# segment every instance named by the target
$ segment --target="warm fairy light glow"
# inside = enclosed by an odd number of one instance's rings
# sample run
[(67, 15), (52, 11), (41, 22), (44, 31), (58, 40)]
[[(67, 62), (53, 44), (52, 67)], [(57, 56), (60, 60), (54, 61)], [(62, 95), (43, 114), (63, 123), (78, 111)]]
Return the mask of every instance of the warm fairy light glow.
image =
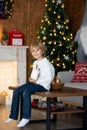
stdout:
[(7, 95), (11, 96), (12, 95), (12, 91), (11, 91), (7, 88), (12, 85), (12, 86), (16, 86), (17, 84), (17, 62), (15, 61), (0, 61), (0, 93), (4, 93), (3, 92), (5, 93), (6, 91)]
[(0, 23), (0, 43), (2, 41), (3, 33), (3, 25), (4, 24)]

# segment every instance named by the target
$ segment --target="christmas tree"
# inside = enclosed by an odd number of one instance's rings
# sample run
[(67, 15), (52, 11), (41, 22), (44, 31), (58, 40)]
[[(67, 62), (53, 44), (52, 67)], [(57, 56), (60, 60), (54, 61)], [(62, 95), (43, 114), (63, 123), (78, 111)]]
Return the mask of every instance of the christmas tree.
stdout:
[(75, 59), (76, 51), (72, 46), (73, 35), (72, 34), (69, 27), (69, 20), (66, 14), (65, 15), (64, 6), (64, 2), (63, 4), (62, 0), (45, 0), (45, 14), (42, 21), (41, 20), (41, 25), (39, 30), (38, 33), (38, 37), (39, 41), (46, 45), (47, 49), (46, 55), (47, 57), (51, 62), (54, 66), (57, 74), (58, 71), (69, 70), (73, 70), (75, 65)]

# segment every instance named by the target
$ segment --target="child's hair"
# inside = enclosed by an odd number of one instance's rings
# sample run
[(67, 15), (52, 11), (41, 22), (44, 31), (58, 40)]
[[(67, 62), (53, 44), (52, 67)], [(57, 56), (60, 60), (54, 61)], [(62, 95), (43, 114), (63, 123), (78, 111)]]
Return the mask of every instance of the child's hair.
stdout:
[(42, 49), (43, 55), (44, 57), (46, 54), (46, 48), (44, 44), (40, 42), (32, 42), (30, 45), (30, 52), (33, 46), (34, 47), (38, 47), (41, 51)]

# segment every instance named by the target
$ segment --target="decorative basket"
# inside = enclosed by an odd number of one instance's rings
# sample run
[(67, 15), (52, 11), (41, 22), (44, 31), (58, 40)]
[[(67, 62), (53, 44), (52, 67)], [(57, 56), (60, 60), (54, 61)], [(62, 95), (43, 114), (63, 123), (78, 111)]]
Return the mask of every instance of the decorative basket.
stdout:
[(52, 82), (52, 90), (62, 90), (64, 85), (64, 83), (60, 82), (56, 83), (58, 82)]

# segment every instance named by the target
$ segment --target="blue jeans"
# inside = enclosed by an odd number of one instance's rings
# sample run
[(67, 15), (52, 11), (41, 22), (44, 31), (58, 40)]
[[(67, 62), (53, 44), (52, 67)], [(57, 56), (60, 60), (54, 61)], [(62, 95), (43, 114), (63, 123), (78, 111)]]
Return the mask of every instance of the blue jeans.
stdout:
[(38, 84), (35, 84), (28, 82), (27, 83), (19, 87), (15, 90), (14, 89), (13, 95), (11, 109), (9, 118), (16, 120), (18, 119), (19, 109), (19, 105), (21, 97), (22, 97), (22, 118), (29, 119), (30, 119), (31, 115), (31, 94), (35, 93), (36, 92), (42, 92), (47, 91), (44, 87)]

